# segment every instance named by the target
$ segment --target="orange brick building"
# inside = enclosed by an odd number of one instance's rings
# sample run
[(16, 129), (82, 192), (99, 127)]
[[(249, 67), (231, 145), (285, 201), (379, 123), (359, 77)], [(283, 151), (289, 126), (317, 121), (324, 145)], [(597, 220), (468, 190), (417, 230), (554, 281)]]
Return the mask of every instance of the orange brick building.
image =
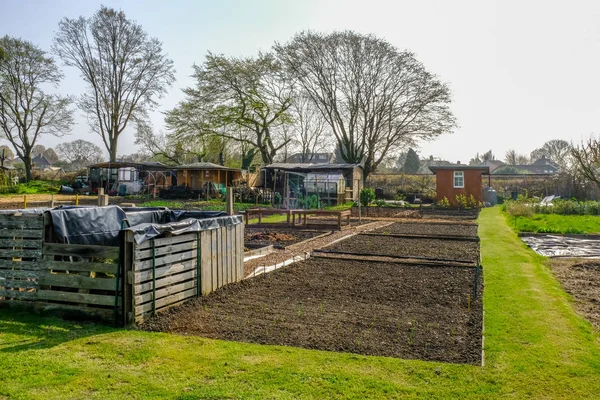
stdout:
[(489, 175), (489, 166), (472, 166), (457, 164), (455, 165), (433, 166), (428, 168), (436, 175), (436, 185), (437, 201), (443, 200), (445, 196), (453, 206), (457, 206), (456, 196), (463, 194), (467, 196), (473, 195), (478, 202), (483, 202), (482, 183), (482, 175)]

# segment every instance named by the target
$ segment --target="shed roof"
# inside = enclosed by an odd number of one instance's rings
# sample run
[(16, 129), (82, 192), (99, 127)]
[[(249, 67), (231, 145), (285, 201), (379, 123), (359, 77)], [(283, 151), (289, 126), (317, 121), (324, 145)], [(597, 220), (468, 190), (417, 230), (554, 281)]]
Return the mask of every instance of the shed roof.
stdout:
[(358, 164), (336, 164), (314, 163), (274, 163), (263, 167), (266, 169), (277, 169), (291, 171), (300, 171), (307, 172), (319, 170), (323, 170), (327, 171), (332, 170), (349, 169), (353, 169), (358, 167), (362, 169), (362, 166)]
[(117, 162), (105, 162), (89, 165), (88, 168), (126, 168), (131, 167), (141, 169), (145, 169), (166, 170), (171, 168), (159, 162), (146, 162), (140, 163), (115, 161)]
[(459, 164), (451, 164), (453, 165), (434, 166), (430, 166), (429, 169), (434, 173), (438, 170), (453, 170), (458, 171), (471, 170), (480, 171), (483, 173), (489, 174), (489, 167), (487, 166), (474, 166)]
[(242, 171), (238, 168), (232, 168), (208, 162), (197, 162), (194, 163), (173, 167), (174, 170), (215, 170), (236, 171)]

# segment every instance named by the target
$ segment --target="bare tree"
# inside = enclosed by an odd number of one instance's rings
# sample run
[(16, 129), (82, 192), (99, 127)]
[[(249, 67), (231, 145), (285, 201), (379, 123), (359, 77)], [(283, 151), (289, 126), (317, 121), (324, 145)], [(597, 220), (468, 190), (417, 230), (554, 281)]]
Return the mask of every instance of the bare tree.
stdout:
[(36, 157), (42, 155), (46, 149), (45, 145), (37, 144), (36, 145), (32, 147), (31, 153), (32, 157)]
[(59, 157), (53, 148), (48, 148), (44, 150), (42, 154), (50, 163), (56, 163), (59, 159)]
[(291, 112), (294, 123), (290, 126), (294, 135), (294, 141), (300, 149), (301, 163), (311, 162), (315, 153), (326, 150), (331, 144), (330, 136), (326, 134), (328, 126), (327, 123), (318, 109), (307, 94), (299, 93), (295, 97), (291, 108)]
[(92, 131), (100, 135), (109, 153), (110, 161), (116, 161), (119, 137), (129, 124), (147, 119), (147, 112), (157, 107), (157, 99), (162, 97), (175, 80), (174, 75), (173, 62), (163, 54), (162, 45), (156, 38), (150, 38), (140, 25), (126, 18), (123, 12), (102, 6), (92, 18), (64, 19), (60, 22), (58, 32), (54, 40), (53, 50), (62, 60), (68, 66), (77, 68), (88, 87), (86, 93), (80, 97), (78, 104), (87, 117)]
[(176, 135), (168, 135), (164, 133), (154, 133), (153, 127), (149, 123), (138, 124), (136, 135), (136, 144), (140, 145), (141, 150), (150, 154), (152, 158), (157, 158), (164, 162), (171, 164), (179, 165), (192, 162), (200, 151), (197, 142), (196, 138), (190, 138), (184, 141), (177, 138)]
[(194, 65), (194, 76), (197, 86), (183, 89), (187, 99), (166, 115), (167, 126), (182, 138), (212, 135), (239, 142), (243, 142), (258, 149), (264, 163), (272, 163), (276, 154), (288, 144), (289, 140), (281, 140), (282, 132), (280, 128), (283, 123), (289, 122), (288, 110), (292, 104), (291, 87), (283, 78), (279, 64), (271, 54), (261, 54), (256, 58), (237, 59), (209, 53), (203, 65)]
[(600, 141), (596, 138), (592, 136), (586, 141), (582, 141), (580, 145), (571, 147), (571, 153), (576, 171), (590, 181), (595, 183), (600, 189)]
[(73, 113), (70, 107), (70, 98), (45, 93), (42, 88), (57, 86), (63, 76), (52, 58), (46, 56), (46, 53), (29, 42), (6, 36), (0, 39), (0, 45), (4, 50), (5, 55), (0, 64), (0, 124), (2, 136), (10, 142), (25, 165), (25, 173), (27, 181), (32, 179), (32, 150), (41, 136), (48, 134), (61, 136), (69, 132), (73, 123)]
[(74, 141), (59, 144), (56, 149), (58, 154), (60, 155), (60, 158), (70, 163), (73, 169), (77, 170), (85, 167), (90, 164), (101, 162), (104, 160), (102, 148), (88, 141), (79, 139)]
[(275, 44), (275, 49), (290, 75), (297, 80), (319, 109), (333, 132), (343, 159), (349, 163), (364, 163), (364, 178), (368, 177), (389, 153), (408, 147), (416, 141), (430, 139), (452, 130), (455, 126), (455, 120), (449, 108), (451, 100), (450, 89), (422, 66), (409, 51), (401, 52), (384, 40), (372, 36), (347, 31), (328, 34), (305, 32), (298, 34), (287, 44)]
[(529, 159), (527, 155), (517, 153), (517, 151), (513, 149), (509, 149), (505, 154), (505, 156), (504, 160), (506, 164), (515, 165), (525, 165), (529, 163)]
[(533, 151), (530, 156), (532, 161), (539, 160), (537, 159), (545, 158), (558, 165), (563, 169), (568, 169), (573, 161), (571, 157), (572, 153), (572, 144), (567, 141), (559, 139), (555, 139), (548, 141), (540, 148)]

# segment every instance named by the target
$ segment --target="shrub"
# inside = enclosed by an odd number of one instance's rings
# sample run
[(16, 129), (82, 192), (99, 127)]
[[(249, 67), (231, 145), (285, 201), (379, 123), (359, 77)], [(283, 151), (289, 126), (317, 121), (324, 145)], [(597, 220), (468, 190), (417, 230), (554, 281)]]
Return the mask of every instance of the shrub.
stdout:
[(444, 195), (444, 198), (438, 201), (436, 205), (441, 208), (449, 208), (450, 206), (449, 200)]
[(381, 199), (377, 199), (376, 198), (375, 203), (378, 207), (385, 207), (386, 205), (386, 204), (385, 200)]
[(518, 218), (521, 217), (532, 217), (534, 213), (533, 207), (525, 201), (512, 201), (506, 204), (506, 210), (510, 216), (515, 217), (515, 228), (517, 228)]
[(371, 188), (363, 188), (360, 192), (360, 201), (362, 206), (367, 206), (372, 202), (375, 200), (375, 193), (373, 189)]
[(460, 209), (464, 209), (468, 207), (468, 203), (466, 195), (462, 194), (458, 195), (456, 195), (455, 198), (457, 205)]

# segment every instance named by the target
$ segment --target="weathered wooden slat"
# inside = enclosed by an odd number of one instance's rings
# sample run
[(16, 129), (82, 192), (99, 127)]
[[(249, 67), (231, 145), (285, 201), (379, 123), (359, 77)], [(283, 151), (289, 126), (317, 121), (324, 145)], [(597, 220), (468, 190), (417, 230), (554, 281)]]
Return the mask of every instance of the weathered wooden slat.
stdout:
[(12, 290), (3, 289), (5, 290), (0, 290), (0, 297), (19, 299), (26, 300), (30, 300), (32, 301), (37, 299), (37, 293), (35, 292)]
[[(156, 300), (156, 306), (157, 310), (161, 308), (181, 302), (181, 301), (196, 295), (196, 289), (194, 288), (165, 297)], [(135, 307), (135, 315), (139, 316), (145, 313), (152, 311), (153, 303), (149, 302)]]
[(42, 263), (46, 270), (72, 271), (83, 272), (92, 272), (112, 274), (116, 274), (118, 267), (118, 265), (114, 263), (106, 263), (90, 262), (78, 261), (72, 262), (66, 261), (44, 260)]
[(109, 290), (114, 291), (116, 288), (116, 283), (115, 279), (109, 278), (94, 278), (76, 274), (58, 274), (47, 272), (41, 272), (38, 279), (40, 285), (56, 286), (83, 289)]
[(209, 231), (202, 231), (201, 234), (201, 287), (202, 285), (201, 292), (204, 296), (212, 292), (212, 279), (211, 258), (210, 235)]
[[(155, 248), (161, 247), (166, 245), (179, 244), (191, 241), (195, 239), (195, 233), (189, 233), (191, 234), (186, 234), (169, 237), (165, 238), (155, 239)], [(153, 241), (149, 240), (139, 245), (137, 245), (136, 250), (144, 250), (152, 248), (152, 242)]]
[(0, 279), (0, 287), (10, 288), (17, 289), (17, 288), (24, 289), (36, 289), (40, 286), (39, 285), (36, 281), (32, 280), (22, 280), (4, 279)]
[(212, 279), (212, 291), (216, 290), (219, 286), (218, 260), (218, 238), (217, 231), (218, 230), (214, 229), (209, 231), (211, 235), (211, 257)]
[(0, 239), (0, 253), (6, 248), (10, 249), (15, 247), (19, 248), (40, 249), (41, 251), (43, 243), (41, 239)]
[(43, 230), (39, 229), (0, 229), (0, 238), (6, 238), (10, 239), (13, 238), (43, 238)]
[[(156, 269), (156, 279), (167, 276), (172, 275), (194, 269), (194, 265), (195, 265), (193, 261), (187, 261), (182, 263), (175, 263), (165, 266)], [(135, 272), (134, 277), (134, 283), (137, 284), (152, 280), (152, 269), (139, 272)]]
[[(178, 283), (184, 281), (195, 278), (196, 274), (196, 270), (191, 270), (186, 272), (167, 276), (156, 280), (156, 289), (160, 288)], [(152, 280), (142, 284), (135, 285), (135, 293), (138, 294), (152, 290)]]
[(111, 295), (103, 295), (83, 293), (68, 292), (48, 290), (38, 290), (36, 294), (36, 299), (59, 301), (87, 304), (111, 306), (115, 306), (115, 297)]
[[(183, 251), (196, 249), (196, 243), (195, 238), (194, 240), (179, 244), (170, 244), (166, 246), (160, 247), (155, 248), (155, 256), (157, 257), (178, 252)], [(135, 252), (135, 260), (140, 260), (147, 259), (152, 257), (152, 248), (145, 250), (140, 250)]]
[(23, 249), (17, 250), (12, 250), (2, 249), (0, 252), (0, 257), (5, 258), (11, 257), (24, 258), (42, 258), (42, 250)]
[(37, 278), (40, 273), (39, 271), (21, 270), (6, 270), (2, 269), (0, 272), (0, 283), (2, 280), (2, 278), (9, 279), (17, 278), (20, 279), (30, 279)]
[[(195, 258), (196, 252), (193, 250), (164, 256), (156, 258), (155, 262), (155, 266), (157, 267), (173, 263), (182, 262)], [(152, 268), (152, 259), (144, 261), (134, 261), (134, 271), (140, 271)]]
[[(179, 284), (166, 287), (162, 289), (156, 290), (156, 296), (157, 300), (191, 289), (193, 289), (195, 295), (195, 287), (196, 289), (195, 281), (187, 281)], [(135, 296), (135, 305), (141, 305), (148, 302), (152, 300), (153, 296), (153, 292), (149, 292), (141, 295)]]
[(0, 229), (43, 229), (43, 222), (41, 216), (28, 216), (24, 215), (20, 216), (6, 215), (2, 215), (0, 218)]
[(81, 261), (79, 262), (57, 261), (51, 260), (25, 261), (20, 261), (4, 260), (0, 259), (0, 276), (2, 276), (3, 271), (7, 270), (18, 269), (24, 271), (41, 271), (48, 270), (71, 271), (93, 272), (110, 273), (115, 274), (118, 268), (117, 264), (86, 262)]
[(55, 244), (45, 243), (43, 250), (45, 255), (58, 255), (65, 256), (88, 257), (112, 259), (118, 259), (119, 248), (115, 246), (82, 245), (70, 244)]
[(37, 312), (55, 312), (79, 313), (95, 318), (99, 318), (103, 320), (110, 321), (114, 321), (114, 310), (109, 308), (90, 307), (64, 304), (50, 303), (39, 301), (34, 302), (30, 301), (12, 300), (4, 303), (13, 306), (21, 308), (25, 307), (25, 308), (34, 310)]

